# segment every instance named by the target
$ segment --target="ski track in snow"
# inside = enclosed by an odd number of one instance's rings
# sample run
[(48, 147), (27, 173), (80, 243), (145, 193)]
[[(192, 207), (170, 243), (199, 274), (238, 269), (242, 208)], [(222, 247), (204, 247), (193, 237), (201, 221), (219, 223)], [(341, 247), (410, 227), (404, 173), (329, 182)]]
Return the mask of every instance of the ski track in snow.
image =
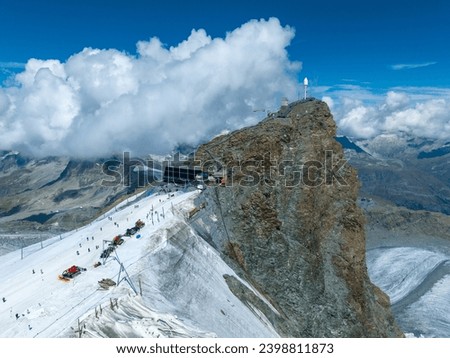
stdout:
[[(0, 336), (21, 336), (28, 331), (27, 336), (56, 336), (64, 325), (54, 323), (64, 321), (73, 323), (81, 314), (94, 307), (110, 295), (109, 291), (99, 291), (97, 282), (106, 277), (116, 279), (119, 271), (119, 264), (114, 261), (109, 261), (103, 266), (94, 269), (93, 264), (100, 260), (104, 240), (110, 240), (118, 234), (123, 234), (128, 227), (132, 227), (137, 219), (145, 220), (146, 225), (139, 233), (142, 238), (150, 238), (153, 233), (165, 225), (169, 225), (173, 217), (170, 207), (196, 194), (192, 192), (175, 196), (168, 205), (168, 195), (157, 196), (126, 206), (127, 202), (122, 203), (89, 225), (73, 232), (61, 240), (56, 237), (43, 242), (43, 250), (40, 243), (25, 250), (26, 255), (22, 261), (20, 250), (1, 257), (0, 269), (4, 272), (0, 286), (0, 296), (5, 298), (7, 302), (1, 302), (0, 316), (3, 323), (0, 332)], [(116, 250), (128, 271), (137, 258), (135, 254), (146, 240), (138, 240), (134, 237), (125, 238), (125, 243)], [(87, 268), (87, 270), (69, 282), (62, 282), (56, 277), (71, 265), (75, 265)], [(160, 217), (153, 216), (154, 225), (146, 218), (152, 206)], [(38, 310), (40, 319), (32, 318)], [(165, 207), (165, 219), (161, 217), (163, 207)], [(16, 319), (16, 312), (21, 318)]]
[[(147, 224), (133, 237), (124, 237), (125, 242), (115, 250), (117, 255), (131, 277), (135, 278), (143, 269), (141, 259), (166, 247), (168, 238), (163, 233), (184, 220), (180, 211), (191, 209), (198, 190), (185, 193), (179, 192), (170, 194), (135, 197), (122, 203), (84, 227), (61, 236), (55, 237), (25, 249), (21, 258), (21, 249), (0, 257), (0, 268), (2, 275), (0, 286), (0, 337), (45, 337), (74, 336), (77, 329), (77, 319), (82, 320), (87, 327), (95, 327), (93, 315), (96, 308), (103, 306), (106, 312), (111, 299), (119, 298), (122, 310), (130, 312), (138, 306), (143, 317), (139, 318), (139, 314), (131, 315), (128, 324), (111, 323), (116, 318), (124, 316), (124, 312), (110, 312), (102, 318), (113, 331), (113, 336), (182, 337), (215, 336), (215, 334), (204, 329), (193, 327), (192, 322), (183, 323), (183, 319), (169, 312), (157, 312), (147, 306), (144, 310), (141, 302), (124, 298), (132, 292), (127, 283), (123, 282), (116, 288), (105, 290), (99, 288), (98, 281), (104, 278), (110, 278), (117, 282), (119, 271), (119, 262), (109, 258), (104, 265), (94, 268), (94, 263), (101, 261), (100, 256), (103, 249), (103, 240), (110, 240), (119, 234), (124, 234), (126, 229), (134, 226), (139, 218)], [(68, 282), (64, 282), (58, 279), (58, 275), (73, 264), (88, 269)], [(272, 327), (268, 327), (267, 322), (257, 323), (258, 318), (254, 317), (256, 324), (253, 332), (248, 333), (253, 336), (260, 332), (262, 336), (277, 336)], [(235, 316), (248, 315), (250, 311), (244, 304), (239, 302)], [(229, 301), (236, 299), (229, 290), (225, 291), (225, 284), (223, 278), (221, 295), (229, 295)], [(235, 274), (222, 260), (219, 266), (229, 274)], [(87, 336), (105, 336), (106, 332), (98, 333), (87, 330)], [(170, 311), (170, 302), (166, 302), (157, 308)], [(154, 288), (154, 295), (162, 302), (158, 288)], [(213, 261), (218, 262), (219, 256), (215, 253)], [(221, 277), (224, 272), (216, 272), (216, 277)], [(249, 321), (248, 326), (255, 325)], [(142, 238), (137, 239), (138, 233)]]

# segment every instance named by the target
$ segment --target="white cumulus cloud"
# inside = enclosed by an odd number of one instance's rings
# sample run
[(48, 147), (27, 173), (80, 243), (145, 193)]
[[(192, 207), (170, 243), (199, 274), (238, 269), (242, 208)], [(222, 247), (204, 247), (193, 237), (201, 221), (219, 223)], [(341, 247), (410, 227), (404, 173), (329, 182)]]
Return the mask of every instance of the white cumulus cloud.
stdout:
[(223, 131), (254, 123), (260, 118), (260, 113), (253, 112), (255, 108), (273, 109), (279, 106), (281, 96), (295, 98), (300, 63), (290, 61), (286, 50), (294, 36), (294, 30), (287, 26), (283, 27), (275, 17), (268, 20), (253, 20), (230, 32), (223, 38), (211, 38), (204, 29), (195, 30), (181, 43), (168, 47), (155, 37), (137, 43), (136, 54), (129, 54), (113, 49), (100, 49), (86, 48), (65, 61), (29, 59), (23, 72), (16, 75), (14, 86), (0, 88), (0, 149), (25, 150), (36, 155), (63, 154), (75, 156), (91, 156), (106, 155), (124, 150), (131, 150), (133, 154), (166, 153), (179, 143), (195, 144)]
[(373, 138), (382, 134), (404, 132), (413, 136), (440, 139), (450, 138), (450, 90), (439, 88), (400, 88), (392, 89), (384, 94), (372, 93), (366, 89), (357, 87), (343, 90), (339, 87), (329, 89), (323, 93), (323, 97), (327, 102), (332, 101), (334, 117), (338, 125), (340, 133), (357, 138)]

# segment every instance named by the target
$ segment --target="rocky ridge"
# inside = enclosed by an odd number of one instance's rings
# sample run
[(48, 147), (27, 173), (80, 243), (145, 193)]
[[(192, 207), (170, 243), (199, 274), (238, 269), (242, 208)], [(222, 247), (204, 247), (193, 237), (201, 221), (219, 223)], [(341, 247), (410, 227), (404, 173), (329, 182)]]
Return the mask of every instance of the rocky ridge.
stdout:
[(295, 102), (256, 125), (219, 137), (199, 147), (193, 164), (203, 166), (204, 170), (222, 173), (224, 185), (209, 187), (198, 200), (210, 208), (200, 212), (192, 224), (195, 230), (221, 253), (227, 262), (260, 292), (266, 300), (262, 300), (232, 277), (225, 277), (230, 289), (242, 300), (265, 314), (280, 335), (299, 337), (399, 337), (403, 335), (391, 315), (389, 298), (369, 281), (365, 258), (364, 217), (356, 202), (360, 184), (355, 170), (346, 163), (341, 145), (335, 141), (336, 125), (326, 104), (316, 100)]

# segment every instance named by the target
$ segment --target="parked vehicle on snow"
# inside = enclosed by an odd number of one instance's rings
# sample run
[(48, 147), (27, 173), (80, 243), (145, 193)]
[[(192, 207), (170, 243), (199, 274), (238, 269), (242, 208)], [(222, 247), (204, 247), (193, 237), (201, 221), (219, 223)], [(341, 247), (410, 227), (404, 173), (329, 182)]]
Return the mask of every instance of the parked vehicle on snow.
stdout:
[(123, 244), (124, 240), (123, 238), (122, 240), (122, 235), (119, 235), (113, 238), (115, 239), (112, 240), (112, 244), (116, 246), (118, 246), (122, 244)]
[(78, 275), (83, 271), (86, 271), (86, 268), (84, 268), (74, 265), (72, 265), (72, 266), (65, 270), (63, 272), (60, 276), (59, 274), (59, 279), (66, 281), (67, 281), (73, 278)]
[(142, 220), (138, 219), (140, 220), (137, 220), (135, 224), (135, 228), (137, 228), (139, 230), (145, 226), (145, 224)]

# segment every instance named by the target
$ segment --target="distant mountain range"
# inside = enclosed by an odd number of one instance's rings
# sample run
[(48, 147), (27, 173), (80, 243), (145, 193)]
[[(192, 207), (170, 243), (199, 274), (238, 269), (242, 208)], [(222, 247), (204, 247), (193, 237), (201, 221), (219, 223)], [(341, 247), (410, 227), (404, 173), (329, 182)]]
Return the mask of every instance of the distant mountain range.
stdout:
[(362, 184), (361, 195), (366, 196), (374, 195), (390, 201), (394, 204), (415, 210), (426, 210), (450, 214), (450, 143), (444, 141), (425, 138), (413, 138), (404, 133), (398, 134), (384, 134), (372, 139), (357, 140), (342, 136), (337, 138), (345, 150), (346, 156), (351, 164), (357, 168), (360, 180)]
[[(90, 221), (96, 216), (119, 200), (123, 199), (132, 194), (149, 180), (148, 173), (129, 168), (125, 179), (121, 177), (125, 167), (118, 158), (90, 160), (73, 159), (66, 157), (49, 157), (37, 159), (21, 155), (20, 153), (3, 151), (0, 155), (0, 249), (10, 246), (8, 238), (20, 238), (20, 245), (26, 246), (47, 237), (77, 228)], [(109, 169), (104, 166), (105, 162), (110, 165)], [(114, 183), (120, 179), (127, 180)]]
[(446, 143), (445, 145), (439, 148), (435, 149), (432, 150), (428, 152), (424, 151), (420, 152), (417, 157), (418, 159), (433, 158), (444, 156), (448, 154), (450, 154), (450, 143)]
[(349, 150), (354, 151), (357, 153), (366, 153), (362, 148), (357, 145), (347, 137), (345, 136), (336, 136), (336, 141), (338, 141), (342, 146), (344, 150)]

